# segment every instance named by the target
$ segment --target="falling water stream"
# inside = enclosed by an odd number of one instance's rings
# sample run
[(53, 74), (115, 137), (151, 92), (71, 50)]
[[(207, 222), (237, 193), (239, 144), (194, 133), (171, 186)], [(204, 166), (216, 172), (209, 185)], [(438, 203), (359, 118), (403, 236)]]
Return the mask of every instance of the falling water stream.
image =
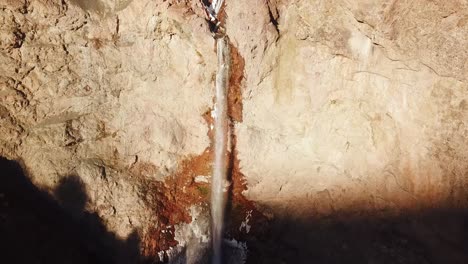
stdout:
[(217, 264), (221, 263), (221, 250), (223, 227), (224, 218), (225, 200), (223, 189), (227, 171), (226, 166), (227, 136), (228, 132), (227, 107), (227, 86), (229, 70), (229, 51), (226, 42), (226, 37), (221, 37), (216, 39), (218, 58), (218, 69), (216, 79), (216, 84), (214, 118), (214, 131), (215, 135), (214, 140), (214, 160), (212, 184), (211, 201), (212, 229), (213, 257), (213, 263)]
[(224, 182), (226, 181), (227, 165), (226, 155), (227, 151), (228, 128), (227, 105), (227, 92), (229, 77), (229, 72), (230, 54), (227, 36), (224, 35), (223, 30), (219, 28), (219, 23), (217, 17), (223, 3), (223, 0), (214, 0), (207, 9), (208, 14), (215, 25), (215, 35), (217, 54), (217, 69), (215, 89), (214, 122), (214, 163), (212, 176), (211, 201), (212, 233), (213, 259), (212, 264), (221, 264), (222, 254), (223, 226), (225, 205)]

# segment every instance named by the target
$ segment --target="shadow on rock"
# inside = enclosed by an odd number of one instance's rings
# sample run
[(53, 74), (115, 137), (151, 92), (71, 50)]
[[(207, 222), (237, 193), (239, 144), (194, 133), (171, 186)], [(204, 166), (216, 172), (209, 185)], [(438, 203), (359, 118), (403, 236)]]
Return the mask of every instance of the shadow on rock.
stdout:
[(440, 208), (409, 212), (403, 212), (397, 216), (381, 215), (352, 216), (342, 215), (331, 215), (327, 217), (317, 218), (311, 217), (307, 218), (291, 215), (276, 218), (266, 225), (258, 227), (253, 226), (250, 235), (245, 238), (249, 251), (247, 263), (261, 264), (286, 263), (349, 264), (359, 263), (378, 264), (459, 264), (468, 263), (468, 211), (464, 209), (449, 209)]
[(17, 162), (0, 157), (0, 253), (0, 263), (58, 263), (62, 264), (73, 263), (139, 263), (148, 262), (139, 255), (140, 238), (135, 230), (126, 240), (121, 240), (114, 234), (108, 231), (97, 214), (85, 211), (85, 206), (88, 200), (84, 185), (78, 177), (70, 176), (63, 179), (54, 191), (56, 199), (33, 185)]

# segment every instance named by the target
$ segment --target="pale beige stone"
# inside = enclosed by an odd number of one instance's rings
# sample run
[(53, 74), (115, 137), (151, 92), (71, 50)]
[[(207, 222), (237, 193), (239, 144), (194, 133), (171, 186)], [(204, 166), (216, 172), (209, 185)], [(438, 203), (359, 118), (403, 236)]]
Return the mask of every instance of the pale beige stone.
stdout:
[[(245, 62), (242, 87), (243, 121), (234, 123), (238, 156), (248, 189), (244, 194), (269, 216), (283, 213), (299, 217), (347, 212), (408, 209), (435, 206), (466, 206), (468, 185), (468, 4), (466, 0), (443, 1), (297, 0), (292, 1), (226, 0), (226, 34)], [(132, 1), (112, 0), (34, 1), (0, 0), (0, 156), (22, 161), (35, 185), (51, 192), (62, 179), (75, 174), (84, 182), (89, 199), (87, 210), (98, 213), (110, 230), (125, 239), (134, 229), (146, 231), (156, 220), (142, 190), (146, 180), (162, 181), (176, 172), (183, 160), (200, 154), (210, 146), (209, 126), (202, 117), (212, 108), (216, 59), (213, 37), (208, 28), (200, 1)], [(183, 246), (206, 238), (207, 223), (182, 224), (177, 227), (177, 238)]]
[(136, 229), (146, 229), (151, 222), (152, 211), (144, 201), (139, 186), (142, 182), (129, 174), (130, 167), (141, 163), (154, 168), (141, 176), (160, 180), (176, 171), (179, 162), (191, 155), (200, 155), (209, 145), (208, 126), (201, 116), (212, 107), (212, 79), (215, 73), (215, 56), (212, 38), (203, 17), (179, 7), (170, 8), (162, 1), (74, 1), (65, 5), (51, 1), (31, 1), (27, 7), (28, 12), (19, 12), (22, 6), (13, 1), (2, 3), (1, 43), (0, 86), (1, 120), (0, 155), (23, 161), (34, 183), (47, 190), (53, 190), (62, 178), (77, 174), (83, 181), (90, 199), (88, 210), (97, 212), (111, 231), (124, 238)]
[[(246, 87), (243, 122), (236, 125), (241, 169), (248, 181), (247, 196), (251, 199), (274, 207), (278, 206), (304, 214), (327, 214), (339, 211), (394, 209), (445, 205), (458, 206), (465, 195), (468, 153), (467, 111), (465, 105), (468, 99), (467, 72), (467, 48), (466, 1), (453, 1), (449, 6), (443, 1), (394, 2), (356, 1), (291, 1), (278, 6), (279, 40), (264, 49), (261, 64), (252, 52), (239, 49), (246, 62)], [(232, 24), (257, 19), (255, 29), (268, 27), (270, 21), (257, 21), (258, 9), (239, 8), (243, 17)], [(237, 37), (245, 39), (243, 43), (255, 38), (258, 44), (268, 43), (269, 31), (255, 32), (247, 30)], [(246, 7), (248, 1), (240, 1), (234, 5)], [(228, 19), (234, 18), (228, 7)], [(261, 81), (252, 84), (252, 79)]]

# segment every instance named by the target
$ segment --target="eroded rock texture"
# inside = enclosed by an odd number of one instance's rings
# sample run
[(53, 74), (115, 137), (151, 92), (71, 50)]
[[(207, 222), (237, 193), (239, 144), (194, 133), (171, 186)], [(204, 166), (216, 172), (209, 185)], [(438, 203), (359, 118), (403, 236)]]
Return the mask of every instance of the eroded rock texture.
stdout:
[[(137, 229), (143, 238), (150, 228), (158, 225), (158, 234), (167, 229), (174, 233), (172, 219), (160, 219), (155, 211), (168, 210), (172, 215), (174, 208), (164, 209), (168, 203), (158, 204), (170, 191), (162, 184), (156, 184), (161, 190), (155, 190), (154, 182), (162, 182), (164, 178), (178, 173), (184, 161), (203, 154), (210, 143), (207, 133), (209, 126), (202, 116), (212, 107), (212, 81), (215, 69), (214, 43), (203, 17), (202, 9), (195, 2), (192, 7), (184, 3), (161, 1), (109, 2), (91, 1), (2, 1), (0, 7), (1, 30), (0, 103), (1, 121), (0, 155), (20, 161), (34, 183), (44, 189), (52, 191), (63, 178), (77, 175), (84, 183), (89, 200), (86, 209), (97, 212), (109, 230), (124, 238)], [(147, 239), (142, 246), (151, 255), (175, 245), (171, 242), (162, 246)], [(179, 224), (183, 219), (174, 219)], [(198, 195), (206, 195), (202, 190)]]
[[(302, 210), (303, 206), (310, 208), (311, 212), (328, 214), (337, 211), (398, 209), (418, 206), (449, 205), (456, 206), (466, 204), (468, 131), (466, 125), (468, 92), (467, 1), (438, 2), (433, 1), (296, 1), (280, 4), (272, 2), (262, 8), (246, 9), (241, 0), (227, 6), (229, 32), (245, 60), (246, 76), (243, 105), (244, 109), (243, 122), (236, 125), (241, 168), (248, 182), (248, 197), (265, 204)], [(240, 27), (238, 21), (246, 21)]]
[[(230, 236), (247, 240), (262, 233), (255, 233), (257, 223), (287, 216), (307, 224), (310, 218), (339, 215), (388, 214), (432, 208), (466, 208), (468, 200), (468, 2), (464, 0), (444, 1), (440, 0), (394, 1), (227, 0), (223, 17), (233, 53), (229, 110), (233, 128), (231, 141), (232, 199)], [(211, 161), (211, 111), (216, 67), (214, 44), (200, 1), (34, 0), (0, 0), (0, 156), (19, 161), (33, 183), (51, 195), (64, 179), (75, 176), (82, 182), (88, 198), (85, 209), (98, 215), (108, 230), (124, 240), (136, 231), (141, 239), (140, 250), (142, 255), (164, 260), (171, 248), (195, 245), (173, 259), (183, 262), (197, 262), (197, 253), (208, 244), (207, 201)], [(403, 263), (426, 263), (416, 255)], [(294, 252), (283, 252), (287, 256), (303, 256)]]

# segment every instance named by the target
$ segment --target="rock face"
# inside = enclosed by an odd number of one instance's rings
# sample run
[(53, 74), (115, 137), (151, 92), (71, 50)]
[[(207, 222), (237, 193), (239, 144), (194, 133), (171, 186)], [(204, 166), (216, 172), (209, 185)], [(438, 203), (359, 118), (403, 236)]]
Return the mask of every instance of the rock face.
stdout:
[[(224, 10), (226, 32), (232, 44), (234, 69), (231, 74), (230, 111), (232, 122), (232, 153), (237, 163), (232, 166), (234, 189), (250, 207), (235, 212), (242, 223), (231, 222), (247, 238), (257, 216), (272, 219), (286, 215), (302, 219), (342, 214), (398, 213), (402, 211), (432, 208), (466, 208), (468, 199), (468, 2), (464, 0), (444, 1), (393, 1), (227, 0)], [(124, 239), (136, 231), (141, 236), (141, 254), (163, 260), (183, 247), (191, 248), (182, 262), (198, 262), (197, 247), (205, 248), (208, 242), (207, 203), (208, 184), (194, 179), (209, 179), (211, 162), (211, 117), (216, 58), (213, 40), (200, 1), (42, 0), (0, 0), (0, 156), (19, 161), (33, 183), (52, 195), (64, 178), (77, 177), (83, 183), (88, 199), (85, 209), (98, 215), (109, 231)]]
[(227, 30), (245, 61), (246, 77), (243, 104), (243, 122), (236, 125), (241, 169), (248, 182), (247, 197), (263, 204), (288, 208), (309, 208), (311, 213), (328, 214), (338, 211), (350, 211), (412, 208), (416, 206), (449, 205), (456, 206), (466, 204), (468, 144), (468, 132), (466, 124), (468, 117), (468, 50), (467, 1), (442, 2), (436, 1), (357, 1), (294, 1), (282, 4), (271, 1), (261, 9), (246, 9), (250, 2), (237, 1), (226, 6), (228, 21)]
[(154, 225), (159, 226), (161, 221), (153, 212), (158, 209), (152, 198), (149, 182), (160, 182), (166, 177), (177, 173), (183, 161), (202, 154), (211, 143), (207, 135), (209, 127), (202, 115), (211, 109), (213, 95), (212, 82), (216, 66), (214, 43), (203, 17), (191, 11), (196, 10), (203, 14), (200, 4), (194, 4), (193, 9), (184, 4), (161, 1), (112, 2), (86, 1), (45, 1), (1, 1), (0, 105), (1, 119), (0, 155), (12, 159), (20, 160), (34, 183), (44, 189), (52, 191), (63, 178), (78, 176), (84, 183), (89, 201), (86, 210), (97, 212), (104, 221), (108, 229), (124, 239), (136, 229), (143, 235)]

